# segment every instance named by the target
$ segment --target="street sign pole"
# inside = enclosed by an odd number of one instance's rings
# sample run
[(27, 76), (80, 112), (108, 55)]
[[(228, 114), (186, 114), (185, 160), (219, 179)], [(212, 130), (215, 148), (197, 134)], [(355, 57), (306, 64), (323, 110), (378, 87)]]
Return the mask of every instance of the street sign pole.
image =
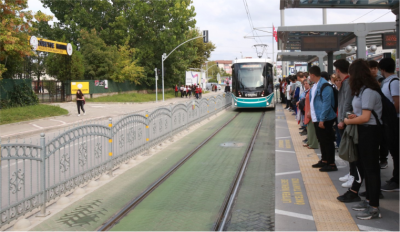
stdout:
[(164, 61), (166, 58), (166, 54), (165, 52), (162, 56), (162, 75), (161, 73), (162, 77), (162, 90), (163, 102), (165, 101), (164, 96)]
[(158, 90), (157, 83), (158, 77), (157, 72), (157, 68), (155, 68), (155, 83), (156, 97), (156, 102), (158, 102)]

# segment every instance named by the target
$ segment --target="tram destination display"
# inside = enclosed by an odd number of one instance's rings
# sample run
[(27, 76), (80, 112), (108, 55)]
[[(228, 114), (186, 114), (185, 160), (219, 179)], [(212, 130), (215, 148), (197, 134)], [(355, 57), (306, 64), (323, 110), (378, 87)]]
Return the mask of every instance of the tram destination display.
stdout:
[(397, 37), (395, 33), (385, 33), (383, 34), (382, 35), (382, 49), (396, 49), (397, 39)]
[(339, 37), (337, 36), (303, 36), (305, 37), (301, 37), (301, 51), (339, 51), (340, 49)]

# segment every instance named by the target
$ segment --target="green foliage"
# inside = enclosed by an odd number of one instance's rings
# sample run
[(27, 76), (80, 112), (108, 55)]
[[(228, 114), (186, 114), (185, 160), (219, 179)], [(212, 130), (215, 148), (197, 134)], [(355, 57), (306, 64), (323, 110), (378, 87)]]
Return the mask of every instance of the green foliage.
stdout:
[[(31, 47), (28, 43), (28, 37), (34, 30), (33, 25), (36, 23), (33, 21), (34, 17), (37, 21), (49, 21), (52, 17), (44, 14), (40, 11), (33, 15), (31, 11), (24, 10), (28, 7), (27, 0), (9, 0), (7, 1), (0, 1), (0, 63), (1, 61), (0, 70), (0, 81), (4, 76), (10, 77), (13, 70), (8, 67), (10, 65), (8, 62), (14, 63), (16, 61), (21, 61), (26, 56), (30, 56), (35, 54), (31, 51)], [(2, 75), (8, 72), (8, 74)]]
[(0, 125), (19, 122), (24, 121), (36, 119), (49, 117), (63, 115), (67, 115), (68, 111), (58, 106), (46, 105), (42, 104), (38, 104), (38, 105), (19, 107), (4, 109), (0, 111), (1, 116)]
[(116, 68), (113, 64), (117, 57), (117, 50), (116, 46), (107, 46), (103, 40), (98, 36), (96, 31), (97, 30), (93, 29), (89, 32), (82, 30), (80, 33), (82, 37), (78, 39), (81, 44), (81, 51), (84, 58), (85, 72), (86, 78), (91, 79), (110, 79)]
[(209, 78), (208, 83), (218, 83), (217, 79), (210, 79)]
[[(148, 94), (140, 93), (125, 93), (123, 94), (118, 94), (110, 96), (107, 96), (89, 99), (85, 100), (88, 102), (148, 102), (155, 101), (156, 99), (156, 94), (154, 93), (146, 93)], [(175, 92), (173, 91), (165, 91), (164, 97), (167, 99), (174, 98), (175, 96)], [(160, 91), (158, 94), (158, 100), (162, 100), (162, 94)]]
[(14, 87), (12, 91), (8, 93), (8, 99), (4, 100), (2, 100), (1, 104), (1, 108), (7, 108), (24, 106), (35, 105), (39, 103), (39, 101), (37, 95), (33, 92), (31, 87), (26, 84), (21, 84), (23, 85), (14, 85)]
[(144, 69), (141, 67), (137, 66), (137, 61), (135, 58), (135, 49), (129, 47), (128, 43), (126, 41), (126, 44), (122, 46), (119, 47), (118, 53), (118, 57), (114, 63), (115, 71), (111, 76), (111, 79), (117, 82), (121, 82), (128, 81), (134, 82), (136, 84), (140, 84), (141, 78), (145, 77), (144, 76)]
[(217, 74), (219, 73), (222, 78), (224, 72), (216, 65), (216, 62), (212, 61), (213, 62), (208, 62), (208, 68), (209, 66), (208, 73), (208, 77), (210, 78), (217, 79)]
[(84, 70), (85, 70), (83, 62), (83, 57), (80, 51), (76, 51), (76, 46), (73, 45), (74, 52), (73, 50), (72, 56), (68, 56), (59, 54), (51, 53), (47, 55), (45, 62), (47, 74), (55, 78), (60, 81), (71, 80), (76, 80), (83, 79), (84, 75)]

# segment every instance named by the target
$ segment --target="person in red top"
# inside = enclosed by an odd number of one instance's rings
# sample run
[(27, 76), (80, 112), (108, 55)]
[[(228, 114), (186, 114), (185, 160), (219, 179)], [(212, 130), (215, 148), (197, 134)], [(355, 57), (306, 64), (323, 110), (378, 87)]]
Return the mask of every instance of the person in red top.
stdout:
[(175, 97), (178, 97), (178, 86), (176, 84), (175, 89)]
[(195, 90), (195, 93), (196, 99), (199, 99), (199, 86), (197, 86)]
[(202, 88), (200, 86), (199, 91), (199, 97), (201, 100), (202, 96)]

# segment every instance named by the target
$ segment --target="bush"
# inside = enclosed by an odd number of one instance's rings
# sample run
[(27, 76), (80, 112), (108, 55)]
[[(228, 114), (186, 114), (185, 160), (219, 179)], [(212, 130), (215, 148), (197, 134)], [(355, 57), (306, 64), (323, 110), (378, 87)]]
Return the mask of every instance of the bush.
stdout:
[(19, 107), (23, 106), (36, 105), (40, 102), (36, 94), (32, 91), (31, 87), (26, 84), (21, 84), (23, 85), (14, 85), (14, 87), (12, 91), (8, 93), (8, 99), (4, 100), (1, 101), (1, 107), (4, 108)]
[(217, 79), (210, 79), (209, 78), (208, 83), (218, 83)]

